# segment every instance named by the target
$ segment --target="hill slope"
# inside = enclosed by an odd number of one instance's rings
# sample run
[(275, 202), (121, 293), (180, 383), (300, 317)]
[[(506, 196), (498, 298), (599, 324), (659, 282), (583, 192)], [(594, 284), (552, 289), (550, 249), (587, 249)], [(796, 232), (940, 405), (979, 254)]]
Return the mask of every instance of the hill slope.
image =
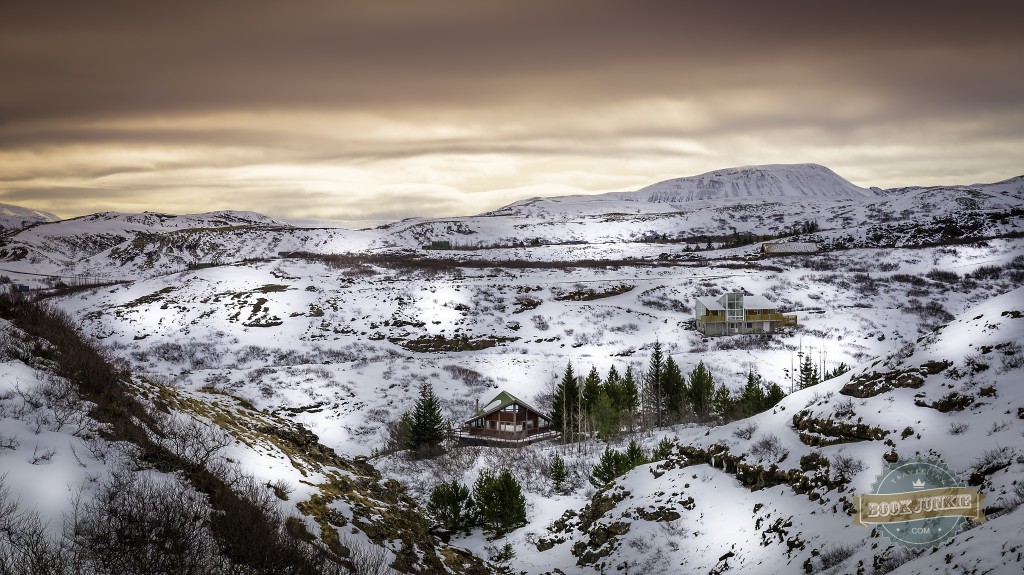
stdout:
[(36, 223), (58, 221), (60, 218), (51, 213), (9, 204), (0, 203), (0, 232), (7, 230), (20, 229)]

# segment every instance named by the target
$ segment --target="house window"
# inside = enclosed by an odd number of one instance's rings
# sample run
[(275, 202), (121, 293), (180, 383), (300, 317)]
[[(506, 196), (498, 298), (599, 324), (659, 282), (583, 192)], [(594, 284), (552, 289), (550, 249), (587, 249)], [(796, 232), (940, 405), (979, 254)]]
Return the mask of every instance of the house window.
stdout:
[(494, 420), (489, 420), (488, 423), (488, 428), (494, 431), (497, 427), (497, 422)]
[(746, 328), (749, 329), (753, 328), (752, 327), (752, 323), (748, 322), (746, 324)]

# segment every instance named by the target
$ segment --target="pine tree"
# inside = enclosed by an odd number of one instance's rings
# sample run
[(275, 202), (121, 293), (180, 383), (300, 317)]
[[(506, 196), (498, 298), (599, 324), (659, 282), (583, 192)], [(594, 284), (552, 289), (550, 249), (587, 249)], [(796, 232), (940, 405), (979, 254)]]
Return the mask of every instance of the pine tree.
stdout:
[(764, 408), (765, 410), (770, 409), (776, 405), (785, 397), (785, 393), (779, 385), (773, 382), (769, 387), (769, 388), (765, 398)]
[(629, 469), (648, 463), (648, 458), (640, 445), (635, 440), (631, 440), (625, 452), (625, 457), (628, 462)]
[(557, 453), (552, 457), (549, 469), (549, 474), (554, 486), (555, 491), (560, 492), (563, 490), (568, 475), (564, 460)]
[(690, 403), (695, 414), (700, 417), (706, 417), (710, 412), (712, 408), (711, 402), (714, 391), (714, 381), (712, 375), (707, 369), (703, 361), (700, 361), (690, 374), (689, 379), (689, 395)]
[(621, 419), (619, 411), (614, 407), (607, 393), (602, 389), (593, 405), (590, 417), (599, 436), (606, 441), (613, 440), (617, 437), (621, 429)]
[(651, 461), (661, 461), (666, 459), (671, 453), (674, 446), (674, 442), (666, 437), (663, 437), (658, 444), (652, 453)]
[(611, 401), (613, 406), (617, 411), (621, 412), (625, 411), (623, 399), (623, 391), (622, 379), (614, 365), (610, 369), (603, 385), (603, 390), (608, 396)]
[(445, 423), (441, 411), (440, 400), (434, 395), (431, 384), (424, 384), (421, 388), (419, 397), (412, 413), (409, 423), (410, 427), (409, 432), (408, 448), (416, 452), (435, 450), (445, 437)]
[(463, 531), (468, 533), (476, 520), (474, 503), (470, 495), (469, 488), (453, 479), (450, 483), (444, 483), (437, 485), (432, 491), (427, 506), (428, 513), (443, 527), (450, 532), (456, 532)]
[(486, 530), (500, 536), (526, 523), (526, 510), (525, 501), (520, 484), (506, 468), (495, 474), (492, 470), (484, 469), (474, 485), (473, 496), (480, 518)]
[(616, 478), (628, 471), (628, 460), (625, 454), (612, 449), (607, 444), (605, 449), (601, 456), (597, 465), (593, 467), (590, 481), (594, 486), (599, 488), (604, 486)]
[(563, 436), (563, 441), (568, 440), (576, 428), (577, 403), (580, 398), (575, 375), (570, 362), (567, 366), (561, 381), (557, 387), (552, 401), (551, 424), (552, 429), (562, 432)]
[(822, 381), (828, 380), (839, 376), (845, 373), (851, 369), (850, 367), (845, 364), (845, 362), (841, 362), (838, 366), (835, 367), (832, 371), (826, 372), (822, 378)]
[(767, 408), (766, 403), (766, 398), (762, 376), (752, 369), (748, 371), (747, 382), (741, 394), (739, 401), (739, 406), (741, 411), (744, 416), (749, 417), (763, 411)]
[(593, 366), (584, 382), (583, 391), (584, 410), (587, 415), (591, 413), (601, 391), (601, 379), (596, 367)]
[(663, 425), (663, 393), (662, 389), (664, 373), (664, 360), (660, 342), (656, 340), (651, 355), (649, 366), (644, 378), (644, 402), (643, 409), (645, 417), (649, 424), (659, 427)]
[(733, 400), (729, 389), (723, 384), (719, 384), (712, 397), (712, 410), (716, 413), (723, 417), (728, 417), (733, 409)]
[(662, 392), (664, 410), (669, 421), (678, 422), (686, 409), (686, 384), (685, 379), (679, 367), (671, 356), (668, 356), (665, 362), (663, 377)]
[(635, 414), (639, 406), (639, 394), (631, 365), (627, 369), (622, 381), (622, 400), (619, 409), (624, 413)]
[(813, 362), (809, 353), (805, 357), (799, 368), (798, 383), (800, 389), (805, 389), (812, 386), (817, 385), (820, 381), (819, 371), (817, 365)]

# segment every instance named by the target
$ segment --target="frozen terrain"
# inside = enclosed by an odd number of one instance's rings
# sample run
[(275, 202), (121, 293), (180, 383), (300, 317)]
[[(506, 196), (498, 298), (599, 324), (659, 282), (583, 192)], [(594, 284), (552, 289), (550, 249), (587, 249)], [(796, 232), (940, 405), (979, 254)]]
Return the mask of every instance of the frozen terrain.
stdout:
[[(516, 572), (629, 572), (846, 573), (1019, 572), (1024, 428), (1020, 339), (1024, 330), (1024, 179), (969, 186), (869, 190), (857, 187), (820, 165), (742, 167), (654, 184), (637, 192), (527, 200), (475, 217), (406, 220), (371, 229), (295, 226), (247, 211), (182, 216), (106, 213), (38, 225), (0, 235), (0, 273), (34, 288), (71, 314), (82, 333), (133, 372), (141, 389), (168, 390), (176, 413), (225, 426), (237, 440), (223, 452), (266, 482), (282, 481), (296, 488), (286, 505), (317, 537), (333, 527), (305, 503), (332, 490), (333, 472), (296, 457), (267, 437), (246, 437), (245, 429), (300, 425), (343, 458), (363, 457), (405, 488), (412, 506), (422, 505), (434, 484), (454, 477), (470, 484), (484, 467), (513, 467), (527, 494), (529, 523), (500, 541), (489, 541), (478, 531), (450, 542), (487, 560), (506, 540), (514, 547)], [(751, 368), (792, 394), (773, 410), (745, 420), (663, 428), (635, 436), (649, 452), (664, 437), (677, 444), (668, 459), (637, 468), (599, 491), (585, 480), (605, 445), (597, 440), (574, 446), (541, 444), (525, 449), (453, 448), (437, 461), (413, 461), (401, 453), (385, 453), (389, 428), (428, 382), (441, 398), (444, 415), (457, 425), (502, 388), (538, 405), (568, 361), (580, 372), (646, 368), (655, 341), (687, 372), (703, 360), (717, 381), (738, 392)], [(988, 493), (989, 518), (930, 555), (906, 555), (852, 522), (845, 501), (868, 488), (887, 454), (937, 454)], [(12, 462), (7, 484), (31, 501), (55, 475), (77, 483), (106, 464), (89, 460), (80, 468), (64, 445), (78, 445), (66, 431), (34, 431), (20, 418), (7, 418), (2, 431), (21, 445), (0, 453)], [(798, 317), (798, 327), (767, 337), (702, 338), (691, 326), (693, 298), (728, 291), (762, 294)], [(800, 354), (809, 354), (824, 373), (844, 362), (853, 371), (800, 392), (793, 383)], [(3, 364), (10, 405), (20, 401), (11, 384), (38, 386), (46, 378), (12, 356)], [(556, 451), (572, 464), (575, 488), (555, 494), (544, 467)], [(819, 253), (768, 257), (759, 251), (764, 241), (816, 242)], [(49, 466), (30, 462), (36, 444), (57, 450)], [(351, 522), (360, 509), (344, 496), (331, 503)], [(382, 543), (372, 525), (353, 537), (366, 545)], [(60, 501), (39, 510), (53, 522), (67, 509)], [(880, 386), (904, 373), (915, 386)], [(868, 438), (848, 433), (857, 424), (873, 430)], [(402, 547), (390, 542), (390, 558), (398, 557)]]

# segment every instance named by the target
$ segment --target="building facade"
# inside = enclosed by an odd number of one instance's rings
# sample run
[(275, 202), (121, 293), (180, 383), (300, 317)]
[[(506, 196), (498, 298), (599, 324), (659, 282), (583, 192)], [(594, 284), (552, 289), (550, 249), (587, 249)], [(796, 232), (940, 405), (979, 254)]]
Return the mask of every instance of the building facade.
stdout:
[(473, 443), (513, 443), (517, 444), (526, 443), (555, 436), (558, 432), (553, 432), (550, 427), (550, 417), (509, 393), (502, 391), (481, 409), (477, 409), (473, 416), (464, 422), (458, 434), (465, 441)]
[(782, 315), (778, 310), (778, 306), (763, 296), (756, 296), (735, 292), (730, 292), (716, 299), (708, 297), (699, 297), (695, 299), (695, 329), (705, 335), (711, 336), (760, 333), (772, 333), (781, 326), (796, 326), (796, 315)]

